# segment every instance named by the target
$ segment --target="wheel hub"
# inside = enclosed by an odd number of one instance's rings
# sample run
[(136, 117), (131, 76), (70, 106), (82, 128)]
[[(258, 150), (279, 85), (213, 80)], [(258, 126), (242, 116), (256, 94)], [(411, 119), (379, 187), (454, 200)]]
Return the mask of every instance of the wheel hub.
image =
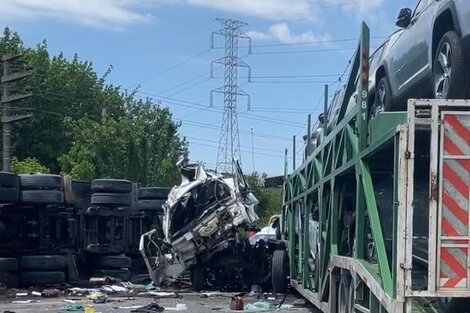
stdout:
[(435, 92), (436, 98), (440, 99), (444, 99), (448, 97), (449, 93), (451, 76), (452, 72), (451, 58), (452, 52), (450, 44), (446, 43), (441, 47), (438, 53), (438, 65), (436, 69), (436, 73), (434, 78)]

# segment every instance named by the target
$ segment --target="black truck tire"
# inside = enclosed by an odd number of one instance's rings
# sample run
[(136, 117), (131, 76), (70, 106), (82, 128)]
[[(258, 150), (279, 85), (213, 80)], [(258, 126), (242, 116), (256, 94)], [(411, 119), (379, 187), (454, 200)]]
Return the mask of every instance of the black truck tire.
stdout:
[(22, 174), (19, 176), (20, 182), (20, 187), (25, 190), (47, 189), (58, 190), (63, 189), (63, 180), (62, 176), (58, 175), (48, 174)]
[(97, 257), (92, 261), (96, 267), (101, 268), (111, 268), (111, 269), (115, 268), (119, 269), (124, 268), (130, 268), (131, 266), (131, 258), (128, 257), (124, 255), (118, 255), (116, 256), (111, 255), (107, 256), (103, 256)]
[(283, 294), (287, 292), (288, 286), (288, 261), (287, 252), (284, 250), (275, 250), (273, 254), (272, 261), (272, 284), (274, 293), (279, 293)]
[(61, 284), (65, 283), (65, 273), (60, 271), (47, 271), (35, 272), (21, 272), (21, 280), (23, 285), (30, 286), (41, 286), (46, 285)]
[(17, 174), (6, 172), (0, 172), (0, 185), (1, 187), (14, 188), (18, 189), (19, 185), (19, 178)]
[(191, 268), (190, 274), (191, 278), (192, 289), (197, 292), (204, 290), (206, 286), (206, 278), (205, 271), (204, 267), (197, 264)]
[(470, 303), (470, 299), (462, 298), (438, 298), (438, 302), (439, 306), (442, 310), (443, 313), (464, 313), (468, 312), (468, 310)]
[(0, 203), (7, 204), (15, 204), (18, 202), (19, 198), (19, 192), (17, 188), (4, 187), (0, 187)]
[(95, 205), (99, 205), (124, 206), (128, 206), (132, 205), (132, 193), (94, 193), (91, 197), (91, 204)]
[(166, 200), (168, 197), (170, 190), (170, 188), (160, 187), (143, 187), (138, 189), (138, 198), (141, 199), (157, 199)]
[(127, 269), (97, 269), (92, 271), (92, 276), (97, 277), (101, 277), (108, 276), (110, 277), (119, 279), (123, 281), (129, 281), (131, 277), (131, 272)]
[(98, 193), (128, 193), (132, 192), (133, 187), (131, 182), (127, 180), (117, 179), (96, 179), (92, 181), (92, 191)]
[(140, 210), (148, 210), (160, 212), (163, 212), (163, 210), (162, 206), (165, 202), (165, 200), (153, 200), (147, 199), (145, 200), (138, 200), (137, 203), (137, 209)]
[(18, 269), (18, 260), (15, 258), (0, 258), (0, 272), (16, 272)]
[(36, 256), (23, 256), (21, 260), (21, 270), (32, 270), (34, 271), (39, 270), (57, 270), (64, 269), (66, 264), (65, 259), (62, 255), (38, 255)]
[[(438, 99), (461, 99), (465, 98), (467, 92), (465, 67), (464, 62), (464, 56), (461, 42), (458, 34), (454, 31), (449, 31), (443, 35), (436, 51), (433, 66), (433, 85), (434, 97)], [(448, 59), (445, 65), (442, 64), (440, 54), (447, 54)], [(447, 68), (449, 75), (445, 75), (448, 79), (443, 79), (445, 72), (444, 67)], [(446, 87), (437, 83), (445, 80), (447, 81)]]
[(64, 195), (63, 191), (55, 190), (22, 190), (21, 193), (21, 202), (31, 204), (57, 204), (64, 203)]

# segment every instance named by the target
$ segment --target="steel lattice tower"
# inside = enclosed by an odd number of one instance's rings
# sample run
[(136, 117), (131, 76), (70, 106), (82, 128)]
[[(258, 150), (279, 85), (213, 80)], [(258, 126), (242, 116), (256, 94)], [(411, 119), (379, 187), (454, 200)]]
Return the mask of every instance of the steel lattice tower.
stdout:
[(245, 23), (237, 20), (229, 19), (217, 19), (217, 21), (223, 25), (222, 29), (212, 33), (212, 46), (214, 49), (214, 39), (215, 35), (220, 35), (225, 37), (225, 56), (212, 62), (211, 65), (211, 76), (213, 77), (214, 64), (221, 64), (225, 66), (224, 85), (211, 91), (211, 107), (213, 102), (213, 93), (220, 93), (224, 94), (224, 111), (221, 128), (218, 149), (216, 167), (216, 172), (227, 173), (234, 173), (233, 159), (237, 159), (241, 163), (240, 143), (237, 114), (237, 96), (242, 95), (248, 97), (248, 109), (249, 107), (249, 95), (238, 86), (238, 67), (244, 67), (248, 69), (248, 80), (251, 76), (251, 71), (249, 66), (237, 56), (239, 48), (238, 44), (239, 38), (249, 40), (249, 52), (251, 52), (251, 38), (239, 28), (248, 25)]

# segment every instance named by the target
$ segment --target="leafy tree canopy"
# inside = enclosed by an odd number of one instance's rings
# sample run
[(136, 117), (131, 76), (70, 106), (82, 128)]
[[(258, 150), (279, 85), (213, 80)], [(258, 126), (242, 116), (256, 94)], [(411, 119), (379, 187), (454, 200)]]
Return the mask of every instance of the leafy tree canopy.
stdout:
[(246, 175), (246, 179), (251, 188), (253, 193), (259, 201), (256, 210), (260, 218), (259, 226), (266, 226), (268, 222), (270, 217), (273, 215), (279, 214), (281, 209), (282, 203), (282, 192), (281, 188), (266, 188), (264, 185), (264, 180), (265, 174), (260, 174), (255, 172), (249, 175)]
[(38, 160), (34, 158), (29, 158), (29, 157), (23, 160), (20, 160), (16, 157), (12, 157), (12, 164), (11, 164), (13, 172), (19, 174), (37, 173), (41, 173), (45, 174), (50, 173), (50, 170), (46, 167), (38, 162)]
[[(17, 33), (6, 27), (0, 41), (0, 55), (21, 53), (25, 56), (14, 64), (13, 69), (20, 70), (31, 67), (35, 70), (33, 76), (22, 81), (15, 86), (13, 92), (18, 93), (33, 91), (33, 97), (14, 104), (14, 112), (20, 114), (31, 112), (34, 118), (21, 122), (15, 123), (13, 127), (13, 154), (20, 160), (33, 158), (54, 173), (68, 172), (80, 179), (90, 179), (103, 176), (124, 177), (147, 184), (165, 184), (173, 182), (177, 174), (174, 165), (181, 143), (177, 134), (179, 125), (172, 121), (172, 117), (168, 109), (162, 108), (148, 100), (141, 100), (122, 92), (120, 88), (106, 83), (106, 78), (110, 73), (109, 69), (101, 78), (95, 73), (91, 62), (80, 60), (77, 54), (69, 61), (62, 53), (50, 57), (45, 40), (33, 48), (26, 48)], [(103, 111), (107, 117), (103, 122)]]

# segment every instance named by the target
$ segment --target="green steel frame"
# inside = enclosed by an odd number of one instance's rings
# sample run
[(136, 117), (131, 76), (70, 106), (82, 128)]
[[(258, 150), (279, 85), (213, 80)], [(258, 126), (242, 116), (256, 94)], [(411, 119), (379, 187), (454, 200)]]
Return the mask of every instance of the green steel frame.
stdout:
[[(328, 88), (325, 88), (324, 135), (321, 143), (313, 152), (307, 143), (306, 158), (301, 166), (288, 175), (287, 148), (285, 152), (285, 172), (281, 228), (287, 245), (290, 267), (290, 281), (292, 286), (325, 313), (350, 313), (355, 312), (386, 313), (438, 312), (423, 299), (434, 297), (470, 297), (470, 288), (455, 290), (436, 290), (436, 261), (439, 257), (436, 234), (439, 227), (437, 198), (432, 196), (429, 205), (429, 251), (427, 289), (415, 290), (412, 277), (413, 265), (412, 248), (413, 244), (414, 172), (415, 134), (425, 129), (430, 139), (430, 177), (433, 181), (438, 176), (439, 116), (449, 111), (470, 111), (469, 101), (423, 100), (409, 100), (407, 112), (384, 112), (372, 119), (368, 118), (369, 80), (369, 27), (363, 22), (360, 41), (353, 60), (343, 102), (336, 121), (327, 120)], [(393, 213), (392, 221), (391, 252), (387, 248), (376, 200), (375, 180), (384, 172), (393, 178), (391, 202)], [(319, 253), (315, 257), (313, 267), (312, 262), (310, 223), (314, 220), (318, 223)], [(352, 252), (344, 253), (344, 229), (354, 230)], [(353, 212), (354, 227), (345, 228), (345, 212)], [(372, 239), (375, 256), (365, 253)], [(355, 94), (357, 101), (352, 107), (349, 101)], [(345, 302), (345, 291), (349, 285), (349, 298)], [(433, 195), (436, 187), (431, 184), (430, 189)], [(310, 138), (311, 116), (308, 120)], [(422, 112), (429, 112), (429, 117)]]

